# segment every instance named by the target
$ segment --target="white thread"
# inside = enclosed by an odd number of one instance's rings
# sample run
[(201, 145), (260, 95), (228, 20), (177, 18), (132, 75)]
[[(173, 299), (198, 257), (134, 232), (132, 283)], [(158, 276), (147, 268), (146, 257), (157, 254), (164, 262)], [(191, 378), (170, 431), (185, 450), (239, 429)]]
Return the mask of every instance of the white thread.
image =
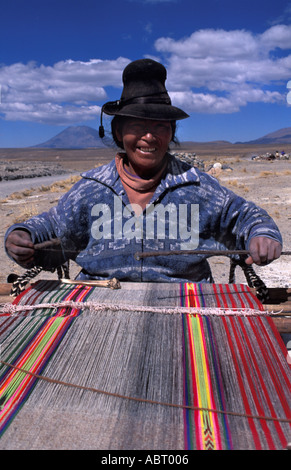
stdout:
[[(189, 313), (189, 314), (205, 316), (234, 316), (232, 315), (245, 316), (272, 315), (270, 312), (247, 308), (234, 309), (210, 307), (205, 308), (189, 307), (166, 307), (140, 306), (125, 305), (105, 304), (93, 302), (85, 302), (63, 301), (64, 302), (52, 303), (47, 303), (31, 305), (17, 305), (8, 303), (1, 306), (0, 309), (1, 315), (6, 314), (19, 316), (19, 312), (27, 312), (40, 309), (54, 309), (54, 313), (59, 308), (70, 308), (80, 310), (90, 310), (91, 313), (100, 311), (104, 311), (108, 310), (112, 312), (122, 311), (131, 312), (136, 312), (155, 313), (171, 315)], [(58, 315), (60, 316), (68, 317), (76, 315), (68, 315)]]

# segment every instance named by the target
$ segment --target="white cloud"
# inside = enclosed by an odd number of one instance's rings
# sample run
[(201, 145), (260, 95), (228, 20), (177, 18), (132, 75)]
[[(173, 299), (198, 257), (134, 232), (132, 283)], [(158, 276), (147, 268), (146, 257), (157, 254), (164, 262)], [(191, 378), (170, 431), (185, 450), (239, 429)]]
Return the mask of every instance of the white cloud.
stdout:
[(275, 48), (286, 49), (291, 49), (291, 27), (286, 25), (277, 25), (273, 26), (260, 35), (259, 40), (262, 46), (270, 50), (274, 50)]
[(40, 103), (36, 104), (14, 103), (12, 104), (6, 104), (5, 111), (6, 120), (15, 121), (28, 121), (58, 125), (66, 125), (71, 123), (75, 123), (79, 121), (87, 120), (96, 118), (100, 111), (100, 106), (91, 106), (85, 105), (81, 106), (67, 105), (62, 105), (54, 103)]
[(0, 107), (0, 114), (7, 120), (31, 121), (45, 123), (64, 124), (93, 119), (100, 114), (100, 106), (96, 105), (99, 102), (104, 103), (107, 99), (106, 86), (121, 87), (122, 83), (121, 77), (122, 71), (130, 60), (123, 58), (119, 58), (114, 61), (105, 61), (94, 59), (87, 62), (67, 60), (56, 63), (52, 66), (38, 65), (32, 62), (26, 64), (18, 63), (8, 66), (0, 67), (1, 100)]
[[(291, 78), (291, 26), (276, 24), (260, 34), (254, 34), (250, 31), (240, 30), (205, 29), (196, 31), (188, 37), (177, 40), (170, 38), (160, 38), (154, 43), (158, 57), (152, 56), (166, 65), (168, 72), (167, 88), (174, 104), (189, 112), (220, 113), (233, 113), (238, 111), (249, 103), (279, 103), (286, 102), (287, 88), (283, 94), (281, 89)], [(101, 105), (108, 99), (107, 87), (117, 87), (116, 95), (112, 99), (119, 99), (121, 91), (123, 70), (130, 60), (119, 56), (116, 60), (102, 60), (94, 58), (88, 61), (63, 60), (51, 66), (41, 65), (31, 62), (26, 64), (20, 63), (0, 67), (0, 84), (1, 88), (0, 117), (7, 120), (19, 120), (66, 125), (96, 118), (99, 114)], [(151, 24), (146, 24), (146, 28), (151, 31)]]
[[(231, 31), (208, 29), (196, 31), (191, 36), (178, 40), (170, 38), (161, 38), (156, 41), (155, 46), (158, 52), (167, 57), (168, 81), (168, 86), (174, 104), (182, 106), (186, 111), (213, 112), (229, 113), (238, 111), (241, 106), (246, 106), (248, 102), (280, 103), (285, 100), (285, 95), (279, 94), (278, 87), (290, 79), (291, 61), (291, 26), (281, 25), (276, 25), (257, 35), (245, 30), (237, 30)], [(280, 54), (275, 53), (280, 49)]]
[(176, 41), (170, 38), (161, 38), (156, 41), (155, 45), (157, 50), (160, 51), (174, 54), (183, 57), (200, 58), (213, 57), (229, 59), (230, 57), (234, 57), (238, 58), (243, 57), (248, 57), (252, 54), (256, 53), (257, 47), (256, 41), (250, 32), (236, 30), (228, 32), (224, 30), (205, 29), (194, 32), (190, 37)]
[(228, 98), (216, 96), (217, 95), (206, 93), (195, 93), (191, 91), (181, 92), (171, 92), (170, 95), (173, 103), (177, 106), (183, 109), (189, 109), (193, 112), (202, 113), (229, 113), (236, 112), (240, 109), (238, 105)]

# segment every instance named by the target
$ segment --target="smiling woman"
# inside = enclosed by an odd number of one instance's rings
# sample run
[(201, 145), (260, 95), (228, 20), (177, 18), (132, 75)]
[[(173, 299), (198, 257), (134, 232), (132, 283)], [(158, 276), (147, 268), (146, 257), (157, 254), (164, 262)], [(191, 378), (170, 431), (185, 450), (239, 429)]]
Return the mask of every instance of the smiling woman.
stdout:
[[(176, 120), (188, 118), (186, 113), (172, 104), (165, 86), (166, 70), (163, 65), (150, 59), (144, 59), (131, 62), (123, 71), (124, 88), (120, 100), (105, 103), (101, 111), (114, 117), (112, 123), (113, 137), (121, 150), (110, 163), (82, 174), (82, 179), (61, 199), (56, 207), (21, 224), (16, 224), (7, 231), (5, 240), (8, 255), (24, 267), (40, 266), (46, 269), (54, 268), (73, 258), (81, 268), (78, 279), (106, 279), (115, 277), (121, 281), (168, 282), (214, 282), (206, 254), (195, 253), (184, 256), (176, 255), (169, 257), (162, 255), (168, 251), (182, 252), (188, 248), (207, 251), (222, 250), (248, 250), (250, 256), (244, 260), (248, 263), (266, 264), (280, 256), (282, 240), (278, 228), (266, 212), (220, 185), (216, 179), (177, 159), (168, 152), (169, 144), (175, 137)], [(56, 253), (37, 251), (34, 245), (57, 237), (61, 242), (61, 250)], [(159, 256), (136, 259), (135, 254), (150, 251), (159, 252)], [(101, 134), (104, 133), (101, 114)]]
[(117, 137), (120, 142), (122, 141), (122, 146), (126, 153), (126, 158), (123, 165), (133, 174), (147, 179), (159, 172), (162, 167), (164, 167), (167, 160), (167, 152), (169, 144), (172, 139), (172, 128), (170, 122), (165, 121), (137, 120), (133, 118), (125, 118), (126, 120), (117, 127), (116, 132)]

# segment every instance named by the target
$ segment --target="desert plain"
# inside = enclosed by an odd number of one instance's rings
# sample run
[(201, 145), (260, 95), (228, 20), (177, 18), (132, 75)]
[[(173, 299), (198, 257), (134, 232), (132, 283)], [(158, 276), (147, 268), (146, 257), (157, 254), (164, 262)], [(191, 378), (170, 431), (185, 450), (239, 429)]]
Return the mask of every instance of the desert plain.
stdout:
[[(8, 275), (12, 273), (20, 275), (26, 271), (8, 258), (4, 249), (4, 238), (6, 230), (15, 222), (23, 221), (31, 216), (50, 209), (78, 178), (81, 172), (106, 163), (113, 159), (115, 154), (115, 149), (78, 149), (74, 150), (54, 149), (13, 149), (0, 149), (0, 164), (8, 162), (12, 166), (18, 163), (25, 166), (28, 173), (25, 178), (14, 179), (7, 184), (4, 180), (0, 181), (1, 204), (0, 211), (0, 228), (1, 262), (0, 283), (6, 283)], [(172, 149), (172, 153), (193, 153), (204, 162), (205, 171), (210, 171), (219, 182), (247, 200), (251, 200), (264, 209), (272, 216), (282, 233), (285, 251), (291, 251), (291, 145), (259, 145), (231, 144), (223, 143), (200, 143), (202, 144), (185, 143)], [(291, 256), (282, 256), (268, 266), (260, 267), (254, 265), (255, 270), (268, 287), (291, 287)], [(215, 256), (210, 259), (215, 282), (228, 283), (229, 261), (227, 257)], [(257, 161), (252, 159), (253, 155), (275, 154), (277, 150), (290, 154), (290, 159), (262, 160)], [(31, 168), (31, 176), (37, 168), (47, 167), (57, 169), (49, 176), (28, 177)], [(41, 272), (36, 279), (43, 278), (56, 279), (58, 274)], [(70, 276), (74, 279), (80, 268), (72, 262), (70, 266)], [(236, 281), (246, 283), (245, 276), (238, 267), (236, 273)], [(221, 163), (222, 169), (214, 170), (210, 167), (215, 163)]]

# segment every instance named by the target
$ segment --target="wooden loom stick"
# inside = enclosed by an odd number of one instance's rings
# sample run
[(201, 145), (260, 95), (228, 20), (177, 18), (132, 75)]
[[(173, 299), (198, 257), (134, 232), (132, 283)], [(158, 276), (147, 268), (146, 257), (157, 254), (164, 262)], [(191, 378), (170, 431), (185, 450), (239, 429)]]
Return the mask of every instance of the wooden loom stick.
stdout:
[[(228, 256), (229, 255), (248, 255), (250, 251), (246, 250), (196, 250), (179, 250), (165, 251), (141, 252), (136, 252), (134, 256), (136, 260), (140, 260), (142, 258), (157, 256), (184, 255), (187, 254), (195, 254), (219, 256), (222, 255)], [(50, 240), (35, 244), (33, 249), (40, 251), (44, 251), (49, 250), (61, 245), (61, 240), (58, 238), (50, 239)], [(291, 251), (282, 251), (280, 256), (291, 256)]]
[(56, 247), (61, 245), (61, 240), (58, 238), (54, 238), (56, 239), (50, 239), (50, 240), (35, 244), (34, 247), (34, 249), (39, 251), (46, 250), (51, 248)]
[[(145, 258), (157, 256), (185, 255), (195, 255), (193, 254), (200, 255), (224, 256), (233, 255), (248, 255), (250, 251), (246, 250), (198, 250), (182, 250), (162, 251), (164, 250), (159, 251), (143, 252), (136, 252), (134, 256), (136, 260), (140, 260), (141, 258)], [(280, 256), (287, 256), (291, 255), (291, 251), (282, 251)]]
[(120, 289), (121, 287), (119, 280), (115, 278), (111, 278), (113, 279), (105, 280), (86, 280), (82, 281), (82, 280), (61, 279), (59, 280), (63, 283), (69, 284), (90, 286), (99, 287), (108, 287), (112, 289)]

